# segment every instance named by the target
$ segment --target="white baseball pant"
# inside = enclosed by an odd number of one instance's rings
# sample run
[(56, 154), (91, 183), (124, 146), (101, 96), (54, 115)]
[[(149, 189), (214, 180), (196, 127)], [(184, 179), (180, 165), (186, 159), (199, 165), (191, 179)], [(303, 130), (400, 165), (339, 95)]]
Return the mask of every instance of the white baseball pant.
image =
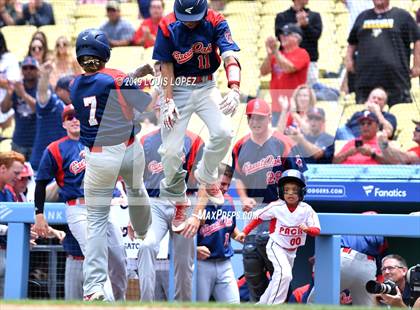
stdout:
[(352, 249), (348, 252), (344, 252), (342, 247), (340, 254), (340, 290), (349, 289), (352, 297), (352, 305), (374, 306), (374, 295), (368, 293), (365, 287), (366, 283), (371, 280), (376, 280), (376, 264), (374, 259), (368, 259), (367, 255), (356, 251)]
[(235, 304), (239, 304), (240, 302), (239, 290), (233, 270), (231, 261), (228, 257), (227, 259), (217, 259), (197, 260), (197, 301), (208, 302), (211, 296), (215, 297), (216, 302), (219, 302)]
[(266, 290), (260, 299), (259, 304), (277, 304), (284, 303), (286, 299), (290, 283), (292, 279), (292, 270), (294, 262), (296, 255), (296, 251), (288, 251), (280, 246), (270, 238), (268, 242), (266, 247), (267, 255), (269, 259), (272, 263), (274, 268), (274, 272), (271, 280)]
[(110, 205), (117, 178), (121, 174), (126, 184), (130, 218), (132, 224), (138, 236), (145, 236), (151, 222), (151, 216), (148, 195), (143, 183), (144, 159), (144, 152), (140, 143), (135, 139), (134, 143), (128, 146), (124, 143), (112, 146), (103, 146), (101, 152), (90, 152), (89, 148), (86, 148), (86, 169), (84, 182), (85, 196), (87, 207), (87, 218), (88, 224), (84, 268), (84, 295), (88, 295), (102, 291), (107, 278), (107, 263), (108, 259), (107, 240), (107, 227)]
[[(127, 259), (124, 245), (121, 233), (119, 227), (110, 221), (108, 221), (107, 226), (107, 236), (106, 236), (108, 252), (108, 260), (107, 264), (109, 275), (106, 280), (106, 284), (104, 287), (104, 293), (107, 300), (124, 300), (127, 286)], [(77, 241), (83, 253), (86, 253), (87, 237), (87, 228), (88, 224), (87, 219), (87, 211), (86, 206), (80, 205), (74, 206), (66, 206), (66, 212), (67, 220), (69, 228)]]
[[(156, 264), (156, 259), (159, 249), (159, 244), (166, 234), (171, 228), (171, 222), (174, 215), (175, 207), (168, 201), (155, 198), (151, 198), (152, 224), (143, 242), (141, 243), (138, 254), (138, 266), (141, 301), (153, 301), (155, 294), (156, 272), (155, 268)], [(191, 301), (192, 295), (192, 282), (194, 246), (194, 238), (185, 238), (179, 234), (171, 233), (171, 237), (173, 241), (173, 249), (175, 273), (175, 300), (180, 301)]]
[(65, 274), (65, 281), (64, 286), (65, 300), (83, 300), (83, 260), (78, 260), (74, 259), (69, 255), (66, 259)]
[(217, 168), (219, 164), (223, 159), (228, 151), (233, 135), (230, 122), (227, 117), (220, 111), (219, 107), (222, 97), (214, 81), (209, 81), (198, 84), (186, 86), (174, 86), (173, 93), (173, 99), (180, 115), (173, 128), (169, 130), (164, 127), (161, 118), (161, 124), (162, 144), (159, 149), (159, 154), (161, 155), (165, 178), (161, 181), (160, 190), (160, 197), (167, 198), (177, 201), (185, 201), (186, 186), (185, 181), (186, 171), (182, 169), (182, 155), (186, 130), (192, 114), (195, 113), (201, 118), (208, 128), (210, 136), (209, 142), (205, 146), (202, 159), (197, 165), (198, 177), (206, 183), (215, 183), (217, 180)]

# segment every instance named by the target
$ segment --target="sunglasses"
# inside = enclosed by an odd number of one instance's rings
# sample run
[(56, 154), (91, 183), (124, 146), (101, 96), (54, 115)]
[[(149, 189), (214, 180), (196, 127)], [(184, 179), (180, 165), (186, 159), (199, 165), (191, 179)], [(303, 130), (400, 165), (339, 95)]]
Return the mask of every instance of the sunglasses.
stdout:
[(69, 114), (71, 115), (68, 115), (64, 118), (66, 122), (67, 121), (72, 121), (77, 118), (76, 117), (74, 114)]
[(36, 51), (40, 51), (44, 50), (44, 47), (42, 46), (32, 46), (31, 49), (31, 51), (34, 51), (32, 52)]
[(116, 12), (117, 10), (113, 8), (107, 8), (106, 11), (109, 12)]
[(56, 48), (63, 47), (67, 47), (69, 44), (66, 42), (61, 42), (56, 44)]
[(37, 70), (37, 67), (33, 66), (23, 66), (22, 69), (22, 70), (26, 71), (29, 70), (33, 71), (31, 70)]
[(323, 118), (315, 116), (309, 116), (308, 119), (311, 120), (315, 120), (319, 121), (323, 120)]
[(369, 121), (364, 121), (359, 123), (361, 127), (362, 126), (365, 126), (366, 125), (370, 126), (375, 122)]
[(420, 132), (420, 127), (416, 127), (414, 131), (416, 132)]

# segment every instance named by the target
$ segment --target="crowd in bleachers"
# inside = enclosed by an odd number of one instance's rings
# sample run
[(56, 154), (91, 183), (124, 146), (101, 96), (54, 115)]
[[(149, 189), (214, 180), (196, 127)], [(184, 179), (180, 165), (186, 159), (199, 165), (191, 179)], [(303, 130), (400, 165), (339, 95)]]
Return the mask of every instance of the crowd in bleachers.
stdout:
[[(420, 11), (417, 1), (405, 0), (391, 0), (391, 5), (404, 7), (393, 11), (395, 22), (385, 19), (377, 24), (371, 24), (372, 14), (384, 14), (390, 9), (382, 4), (388, 1), (322, 0), (296, 0), (226, 1), (210, 1), (213, 6), (223, 10), (231, 26), (234, 39), (241, 46), (242, 82), (243, 102), (257, 98), (263, 102), (271, 103), (271, 125), (280, 138), (295, 146), (294, 152), (304, 158), (306, 163), (335, 164), (420, 164)], [(0, 0), (0, 126), (1, 130), (0, 151), (15, 150), (31, 163), (16, 175), (15, 188), (6, 193), (16, 201), (25, 201), (22, 195), (28, 193), (27, 184), (16, 183), (19, 179), (26, 183), (36, 172), (41, 156), (48, 144), (64, 136), (62, 113), (65, 107), (70, 104), (69, 91), (72, 78), (83, 72), (74, 56), (74, 39), (80, 30), (90, 27), (100, 28), (106, 33), (113, 49), (108, 66), (128, 72), (134, 71), (140, 64), (153, 63), (151, 55), (160, 19), (172, 9), (172, 1), (156, 0), (134, 2), (109, 0), (53, 0), (49, 2), (40, 0)], [(364, 36), (362, 29), (376, 27), (375, 39), (397, 24), (397, 18), (404, 22), (405, 31), (400, 37), (390, 36), (375, 45), (372, 37)], [(242, 104), (233, 119), (237, 141), (248, 132), (250, 120), (245, 115), (246, 104)], [(194, 117), (190, 130), (206, 138), (201, 121)], [(224, 91), (226, 80), (219, 73), (217, 85)], [(383, 62), (391, 54), (394, 62), (388, 66)], [(399, 42), (397, 47), (390, 45), (388, 40)], [(147, 132), (149, 118), (144, 117)], [(417, 10), (417, 25), (413, 17)]]

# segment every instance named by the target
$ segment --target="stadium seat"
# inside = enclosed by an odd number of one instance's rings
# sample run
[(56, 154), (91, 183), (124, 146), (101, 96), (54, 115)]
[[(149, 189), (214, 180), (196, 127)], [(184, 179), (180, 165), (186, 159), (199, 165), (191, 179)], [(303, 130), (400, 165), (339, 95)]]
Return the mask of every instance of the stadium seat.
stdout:
[(413, 145), (412, 138), (413, 134), (412, 134), (415, 127), (414, 123), (411, 121), (414, 119), (420, 119), (420, 109), (415, 103), (409, 104), (404, 104), (398, 104), (394, 105), (390, 108), (390, 112), (396, 116), (397, 120), (397, 131), (396, 133), (398, 142), (402, 145), (402, 149), (404, 150)]
[(28, 51), (28, 47), (31, 40), (32, 34), (38, 29), (34, 26), (28, 25), (23, 25), (21, 26), (6, 26), (1, 29), (6, 41), (7, 46), (10, 52), (14, 54), (19, 61), (23, 59), (26, 55)]
[(68, 25), (47, 25), (40, 27), (39, 30), (45, 33), (50, 48), (53, 49), (55, 45), (56, 40), (61, 36), (66, 36), (68, 40), (71, 40), (73, 32), (73, 27), (69, 27)]

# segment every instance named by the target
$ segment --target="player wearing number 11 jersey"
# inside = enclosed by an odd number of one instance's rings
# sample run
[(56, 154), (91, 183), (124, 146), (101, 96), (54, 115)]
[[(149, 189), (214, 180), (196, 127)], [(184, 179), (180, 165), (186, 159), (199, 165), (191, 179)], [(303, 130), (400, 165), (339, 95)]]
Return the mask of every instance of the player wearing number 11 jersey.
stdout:
[(140, 142), (134, 143), (140, 127), (134, 120), (135, 109), (139, 112), (143, 112), (151, 101), (150, 96), (138, 89), (137, 85), (121, 71), (104, 68), (110, 57), (110, 46), (105, 34), (101, 30), (87, 29), (79, 34), (76, 43), (76, 50), (77, 60), (86, 73), (76, 77), (71, 88), (71, 99), (76, 111), (76, 115), (80, 122), (81, 131), (80, 142), (85, 146), (86, 158), (86, 170), (84, 180), (84, 188), (88, 223), (84, 267), (84, 292), (85, 300), (104, 300), (103, 286), (107, 278), (107, 223), (112, 196), (118, 176), (122, 176), (126, 184), (128, 200), (130, 219), (136, 233), (140, 238), (145, 236), (151, 222), (151, 215), (148, 195), (143, 183), (144, 159), (144, 152)]

